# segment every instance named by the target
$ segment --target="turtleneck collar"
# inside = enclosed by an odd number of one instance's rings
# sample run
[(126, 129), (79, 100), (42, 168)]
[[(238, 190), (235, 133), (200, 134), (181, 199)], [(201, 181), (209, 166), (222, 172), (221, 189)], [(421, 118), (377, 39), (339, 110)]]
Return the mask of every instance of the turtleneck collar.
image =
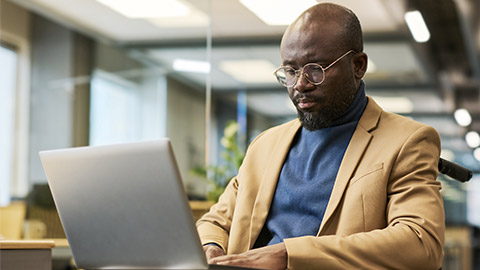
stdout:
[(367, 97), (366, 99), (365, 86), (363, 80), (362, 80), (360, 84), (360, 86), (355, 95), (354, 99), (352, 103), (347, 109), (344, 114), (333, 122), (332, 126), (337, 126), (356, 121), (358, 121), (363, 113), (368, 101)]

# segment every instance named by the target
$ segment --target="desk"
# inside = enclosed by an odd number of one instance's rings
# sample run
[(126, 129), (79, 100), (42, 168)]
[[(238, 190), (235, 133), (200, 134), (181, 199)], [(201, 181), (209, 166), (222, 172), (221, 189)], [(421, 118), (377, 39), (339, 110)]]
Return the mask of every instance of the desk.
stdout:
[(38, 270), (52, 270), (51, 250), (56, 244), (52, 241), (46, 241), (42, 240), (36, 241), (24, 240), (26, 241), (18, 240), (0, 240), (0, 269), (5, 270), (29, 270), (33, 269)]
[(196, 221), (204, 215), (202, 214), (204, 214), (209, 211), (210, 207), (215, 203), (211, 201), (189, 201), (189, 204), (192, 210), (192, 213), (194, 217), (195, 222)]

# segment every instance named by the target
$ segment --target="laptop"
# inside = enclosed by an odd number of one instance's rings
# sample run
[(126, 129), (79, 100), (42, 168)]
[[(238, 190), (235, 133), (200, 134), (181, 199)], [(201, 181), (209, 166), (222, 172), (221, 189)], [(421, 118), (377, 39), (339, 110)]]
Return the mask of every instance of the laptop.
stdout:
[(88, 269), (247, 269), (238, 267), (213, 265), (208, 265), (194, 222), (169, 139), (168, 138), (151, 141), (111, 145), (83, 147), (46, 151), (41, 151), (39, 155), (66, 235), (75, 261), (79, 268)]

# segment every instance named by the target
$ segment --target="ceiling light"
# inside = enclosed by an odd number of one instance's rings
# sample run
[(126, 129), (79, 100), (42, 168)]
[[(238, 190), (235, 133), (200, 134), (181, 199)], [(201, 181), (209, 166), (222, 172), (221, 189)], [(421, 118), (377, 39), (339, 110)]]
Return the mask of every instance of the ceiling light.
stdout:
[(286, 0), (264, 0), (260, 1), (256, 0), (240, 0), (240, 2), (264, 22), (269, 25), (288, 25), (294, 21), (302, 12), (314, 5), (319, 3), (314, 0), (298, 0), (294, 1)]
[(129, 0), (96, 0), (105, 5), (119, 13), (129, 18), (148, 18), (171, 17), (180, 17), (188, 15), (189, 9), (184, 5), (176, 0), (164, 0), (160, 1), (156, 0), (137, 0), (133, 1)]
[(373, 99), (385, 110), (389, 112), (398, 113), (409, 113), (413, 112), (414, 108), (414, 106), (412, 102), (409, 98), (405, 97), (384, 97), (374, 96)]
[(474, 156), (476, 160), (480, 162), (480, 148), (476, 148), (474, 151)]
[(202, 73), (206, 74), (210, 72), (210, 65), (209, 63), (205, 61), (191, 60), (179, 59), (175, 59), (173, 63), (172, 68), (177, 71), (184, 72)]
[(270, 61), (259, 59), (254, 59), (252, 60), (229, 60), (220, 62), (219, 66), (221, 70), (230, 75), (237, 80), (241, 82), (248, 83), (275, 83), (275, 79), (273, 73), (276, 68)]
[(476, 148), (480, 146), (480, 137), (479, 133), (474, 131), (471, 131), (466, 134), (465, 139), (469, 147), (474, 148)]
[(411, 12), (406, 12), (404, 17), (408, 27), (413, 37), (417, 42), (422, 43), (428, 41), (430, 38), (430, 33), (423, 18), (421, 13), (418, 11), (409, 11)]
[(161, 28), (190, 27), (197, 27), (195, 28), (204, 27), (208, 27), (209, 21), (209, 17), (204, 13), (198, 10), (191, 8), (189, 10), (188, 16), (182, 17), (176, 17), (150, 18), (147, 20), (156, 26)]
[(467, 110), (462, 108), (463, 109), (457, 109), (454, 113), (454, 117), (458, 125), (465, 127), (470, 125), (472, 121), (472, 119), (468, 111)]

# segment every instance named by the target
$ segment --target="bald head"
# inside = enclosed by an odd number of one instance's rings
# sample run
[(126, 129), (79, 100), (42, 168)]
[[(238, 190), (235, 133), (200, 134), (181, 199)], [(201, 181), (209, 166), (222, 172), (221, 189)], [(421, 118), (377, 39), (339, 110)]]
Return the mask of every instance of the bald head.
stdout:
[[(334, 121), (344, 114), (354, 99), (355, 95), (361, 84), (361, 80), (366, 72), (368, 57), (363, 51), (363, 44), (361, 28), (356, 15), (348, 9), (338, 5), (327, 3), (321, 3), (310, 8), (300, 15), (287, 29), (282, 39), (280, 51), (282, 60), (282, 66), (301, 72), (299, 77), (297, 71), (294, 84), (287, 87), (291, 100), (296, 106), (301, 123), (307, 130), (316, 130), (333, 125)], [(310, 68), (313, 63), (321, 66), (323, 71), (321, 75), (305, 72), (306, 65)], [(320, 80), (314, 76), (322, 77), (321, 83), (313, 82), (308, 78)]]
[[(300, 35), (304, 37), (310, 37), (313, 42), (318, 38), (326, 38), (331, 39), (332, 45), (340, 47), (344, 50), (353, 50), (357, 52), (363, 52), (363, 39), (361, 27), (357, 16), (349, 9), (342, 6), (330, 3), (320, 3), (306, 10), (288, 27), (282, 40), (282, 44), (286, 37), (291, 37), (296, 35)], [(327, 33), (324, 30), (333, 26), (337, 31), (334, 33), (331, 32)], [(324, 35), (330, 35), (328, 37)]]

